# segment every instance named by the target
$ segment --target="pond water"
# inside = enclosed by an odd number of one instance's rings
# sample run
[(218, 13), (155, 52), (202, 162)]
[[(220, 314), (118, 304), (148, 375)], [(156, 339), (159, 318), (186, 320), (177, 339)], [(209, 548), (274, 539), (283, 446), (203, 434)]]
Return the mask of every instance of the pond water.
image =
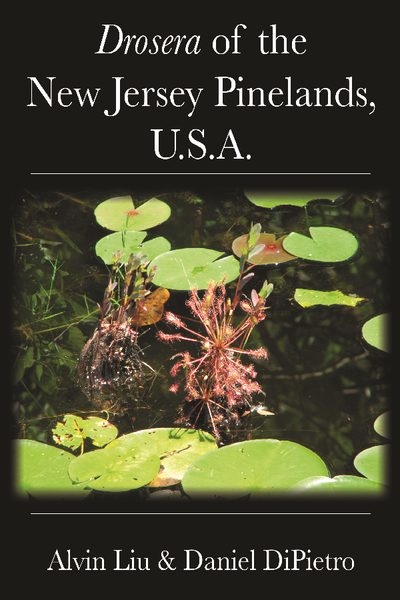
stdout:
[[(384, 192), (353, 193), (336, 202), (319, 201), (305, 207), (285, 206), (271, 210), (253, 205), (239, 188), (201, 190), (146, 189), (24, 190), (12, 205), (13, 260), (12, 325), (13, 360), (17, 366), (13, 372), (12, 403), (15, 424), (13, 437), (24, 437), (52, 443), (51, 429), (59, 416), (67, 413), (98, 414), (74, 380), (74, 369), (84, 344), (94, 331), (108, 278), (107, 266), (95, 255), (95, 243), (108, 232), (95, 221), (94, 208), (110, 197), (132, 195), (136, 205), (155, 196), (170, 205), (171, 215), (167, 221), (149, 230), (146, 240), (163, 235), (174, 248), (204, 247), (232, 254), (232, 241), (249, 232), (251, 223), (261, 223), (262, 231), (282, 236), (294, 231), (305, 234), (310, 227), (327, 226), (339, 227), (355, 234), (359, 242), (359, 250), (352, 260), (335, 264), (314, 263), (301, 259), (275, 265), (254, 267), (254, 278), (243, 290), (248, 296), (253, 288), (259, 291), (266, 278), (275, 287), (267, 302), (266, 318), (252, 332), (248, 348), (267, 348), (269, 360), (256, 363), (257, 379), (265, 393), (253, 397), (254, 409), (232, 429), (226, 441), (269, 438), (298, 442), (317, 452), (326, 462), (332, 474), (354, 473), (352, 457), (378, 439), (371, 426), (375, 417), (389, 407), (389, 362), (387, 356), (362, 345), (361, 326), (367, 319), (390, 310), (389, 202)], [(155, 371), (149, 391), (132, 399), (130, 409), (122, 415), (107, 415), (118, 428), (119, 434), (154, 427), (172, 427), (185, 397), (185, 392), (170, 393), (172, 356), (188, 347), (183, 342), (172, 346), (160, 342), (156, 336), (157, 329), (165, 330), (165, 323), (161, 322), (141, 328), (140, 342), (144, 361)], [(338, 290), (365, 299), (356, 306), (313, 306), (305, 309), (292, 298), (297, 287), (327, 291)], [(186, 305), (187, 292), (171, 290), (165, 309), (186, 318), (192, 317)], [(230, 293), (235, 287), (233, 283), (226, 287)]]

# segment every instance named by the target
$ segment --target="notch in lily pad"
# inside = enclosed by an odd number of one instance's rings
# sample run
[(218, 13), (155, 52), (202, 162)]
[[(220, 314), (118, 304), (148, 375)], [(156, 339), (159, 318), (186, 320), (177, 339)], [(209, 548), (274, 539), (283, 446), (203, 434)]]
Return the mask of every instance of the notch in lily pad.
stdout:
[(227, 283), (236, 279), (239, 275), (240, 269), (239, 263), (233, 255), (223, 257), (224, 253), (210, 249), (200, 248), (184, 248), (170, 251), (156, 257), (150, 264), (148, 268), (150, 270), (154, 266), (158, 267), (152, 282), (156, 285), (170, 289), (179, 290), (191, 290), (195, 285), (199, 289), (206, 289), (209, 281), (221, 282), (224, 278)]
[(310, 227), (309, 231), (310, 236), (305, 235), (295, 232), (290, 233), (283, 241), (283, 246), (286, 251), (301, 258), (312, 261), (331, 263), (341, 262), (349, 260), (358, 252), (359, 245), (357, 238), (349, 231), (334, 227), (324, 227)]
[[(250, 253), (247, 262), (256, 265), (278, 264), (296, 259), (297, 257), (292, 254), (289, 254), (283, 247), (283, 240), (288, 236), (283, 236), (276, 239), (275, 234), (260, 233), (257, 242), (256, 250), (259, 250), (255, 253)], [(239, 259), (243, 253), (243, 247), (247, 244), (249, 236), (247, 234), (235, 239), (232, 245), (232, 250)]]
[(147, 257), (149, 261), (161, 254), (169, 251), (171, 247), (169, 241), (165, 238), (160, 236), (151, 240), (143, 242), (144, 238), (146, 237), (146, 233), (142, 231), (124, 231), (110, 234), (100, 239), (96, 244), (95, 249), (96, 255), (103, 259), (106, 264), (113, 264), (114, 260), (113, 255), (119, 252), (123, 255), (122, 262), (127, 262), (131, 253), (136, 255), (140, 252)]
[(156, 198), (152, 198), (136, 208), (134, 202), (130, 195), (125, 196), (112, 198), (103, 202), (97, 206), (94, 212), (97, 221), (101, 226), (114, 231), (120, 231), (124, 230), (131, 231), (141, 231), (149, 229), (156, 226), (165, 221), (170, 217), (171, 211), (170, 207), (164, 202)]
[(217, 444), (210, 434), (200, 430), (177, 428), (155, 428), (151, 429), (138, 431), (122, 436), (109, 445), (115, 447), (127, 448), (134, 447), (150, 454), (154, 454), (160, 457), (161, 465), (158, 475), (147, 485), (151, 488), (163, 487), (179, 483), (187, 467), (198, 457), (217, 448)]

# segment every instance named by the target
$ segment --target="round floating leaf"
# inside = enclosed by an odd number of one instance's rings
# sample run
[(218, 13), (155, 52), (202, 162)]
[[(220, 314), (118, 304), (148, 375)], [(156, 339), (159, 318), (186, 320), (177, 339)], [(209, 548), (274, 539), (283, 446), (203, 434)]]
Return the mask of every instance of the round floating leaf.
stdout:
[(333, 227), (310, 227), (310, 237), (294, 232), (288, 235), (283, 242), (284, 249), (288, 252), (304, 259), (321, 262), (336, 262), (345, 261), (351, 258), (358, 250), (358, 241), (356, 237), (348, 231)]
[(281, 190), (276, 191), (272, 190), (254, 189), (250, 189), (246, 190), (243, 190), (248, 199), (254, 204), (266, 208), (274, 208), (278, 206), (289, 205), (302, 206), (306, 205), (309, 201), (316, 199), (325, 199), (334, 200), (341, 196), (344, 191), (333, 190), (317, 192), (304, 190), (296, 192), (289, 190), (285, 191)]
[(317, 305), (324, 305), (328, 306), (336, 304), (350, 306), (355, 306), (360, 302), (364, 300), (363, 298), (354, 297), (345, 295), (338, 290), (327, 292), (298, 288), (295, 292), (294, 298), (301, 306), (306, 307)]
[(155, 455), (137, 451), (133, 448), (113, 447), (109, 445), (106, 448), (89, 452), (78, 457), (70, 464), (69, 473), (72, 480), (76, 482), (84, 482), (88, 486), (98, 491), (121, 492), (142, 487), (151, 481), (157, 475), (160, 465), (160, 459)]
[(217, 444), (211, 435), (200, 430), (177, 428), (156, 428), (135, 432), (122, 436), (109, 445), (113, 447), (136, 448), (141, 451), (157, 455), (161, 461), (161, 469), (157, 476), (148, 486), (152, 487), (161, 487), (175, 484), (179, 482), (189, 464), (198, 457), (217, 448)]
[[(261, 251), (248, 259), (249, 263), (258, 265), (263, 264), (275, 264), (289, 261), (294, 259), (297, 257), (290, 254), (283, 249), (282, 243), (286, 236), (276, 239), (274, 234), (261, 233), (257, 241), (257, 245), (263, 245), (264, 247)], [(234, 240), (232, 246), (232, 250), (239, 259), (242, 255), (242, 248), (247, 242), (249, 235), (244, 235)]]
[(152, 281), (155, 285), (177, 290), (188, 290), (196, 285), (200, 289), (205, 289), (209, 281), (221, 282), (225, 275), (227, 283), (239, 277), (239, 262), (232, 255), (224, 258), (220, 258), (224, 254), (215, 250), (200, 248), (185, 248), (170, 251), (156, 257), (149, 265), (149, 269), (156, 265), (157, 270)]
[(320, 457), (305, 447), (294, 442), (271, 439), (254, 440), (232, 444), (211, 452), (195, 460), (188, 468), (183, 476), (182, 485), (185, 492), (192, 498), (237, 498), (252, 493), (254, 498), (284, 492), (298, 482), (307, 477), (321, 475), (328, 475), (327, 467)]
[(384, 444), (382, 445), (378, 445), (365, 449), (356, 456), (354, 460), (354, 466), (359, 472), (370, 480), (385, 484), (389, 481), (387, 475), (389, 460), (389, 444)]
[(385, 352), (390, 352), (390, 348), (388, 336), (390, 321), (390, 313), (385, 313), (371, 318), (362, 326), (362, 335), (367, 343)]
[(390, 429), (391, 411), (387, 411), (379, 416), (374, 423), (374, 428), (377, 433), (381, 436), (386, 438), (390, 438)]
[(73, 454), (62, 449), (29, 439), (22, 439), (13, 441), (12, 451), (15, 469), (15, 483), (16, 491), (19, 495), (26, 492), (38, 499), (82, 499), (91, 491), (83, 484), (74, 484), (68, 474), (69, 467), (75, 458)]
[(101, 226), (114, 231), (131, 230), (138, 231), (146, 230), (160, 224), (168, 219), (171, 213), (170, 206), (154, 197), (136, 208), (134, 204), (131, 196), (124, 196), (110, 199), (97, 206), (94, 212), (97, 221)]
[(142, 242), (146, 236), (146, 232), (136, 231), (129, 231), (110, 234), (100, 239), (97, 243), (95, 249), (97, 255), (104, 260), (106, 264), (113, 264), (113, 253), (120, 251), (123, 256), (122, 261), (126, 263), (131, 253), (136, 254), (141, 253), (147, 256), (147, 260), (151, 260), (160, 254), (169, 251), (171, 247), (170, 243), (163, 237), (158, 237), (148, 241)]
[(307, 478), (296, 484), (287, 491), (285, 495), (296, 496), (322, 496), (331, 498), (335, 498), (343, 496), (354, 496), (370, 494), (381, 494), (386, 491), (386, 487), (377, 482), (360, 477), (348, 475), (340, 475), (332, 478), (321, 476)]

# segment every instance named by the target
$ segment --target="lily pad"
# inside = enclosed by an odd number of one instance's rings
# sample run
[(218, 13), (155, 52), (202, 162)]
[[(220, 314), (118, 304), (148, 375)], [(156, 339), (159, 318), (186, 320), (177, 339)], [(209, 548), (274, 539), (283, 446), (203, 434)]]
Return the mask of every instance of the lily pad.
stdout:
[(355, 306), (364, 299), (362, 298), (350, 296), (344, 294), (338, 290), (327, 292), (298, 288), (295, 292), (294, 298), (301, 306), (306, 307), (317, 305), (324, 305), (328, 306), (333, 305), (338, 305)]
[(309, 227), (311, 237), (294, 232), (290, 233), (285, 239), (283, 243), (284, 249), (288, 252), (304, 259), (313, 261), (334, 263), (349, 260), (357, 252), (359, 244), (357, 239), (351, 232), (334, 227)]
[(342, 190), (315, 191), (313, 190), (309, 191), (305, 190), (298, 191), (286, 190), (278, 190), (248, 189), (243, 191), (248, 199), (255, 205), (266, 208), (273, 208), (286, 205), (304, 206), (310, 201), (316, 199), (325, 199), (334, 200), (341, 196), (343, 192)]
[(72, 480), (79, 483), (83, 483), (96, 490), (110, 492), (121, 492), (139, 488), (147, 484), (157, 475), (160, 465), (158, 456), (144, 452), (138, 451), (134, 448), (114, 447), (109, 445), (105, 448), (86, 453), (78, 457), (70, 464), (69, 473)]
[[(290, 254), (283, 249), (282, 243), (286, 236), (276, 239), (274, 234), (261, 233), (258, 238), (257, 245), (263, 245), (264, 249), (248, 259), (249, 263), (257, 265), (264, 264), (275, 264), (289, 261), (298, 258)], [(232, 245), (232, 250), (239, 259), (242, 255), (242, 248), (247, 242), (249, 235), (245, 235), (235, 239)]]
[(388, 336), (390, 321), (390, 313), (385, 313), (371, 318), (362, 326), (362, 335), (367, 343), (385, 352), (390, 352), (390, 346)]
[(388, 411), (378, 416), (374, 423), (374, 428), (377, 433), (381, 436), (386, 438), (390, 438), (390, 431), (391, 411)]
[(389, 452), (390, 444), (384, 444), (382, 445), (378, 445), (367, 448), (359, 453), (354, 460), (354, 466), (360, 473), (369, 479), (380, 483), (387, 484), (388, 480)]
[(182, 485), (185, 492), (193, 499), (238, 498), (251, 493), (254, 499), (278, 493), (282, 493), (306, 477), (322, 475), (328, 475), (327, 467), (321, 458), (316, 454), (302, 445), (292, 442), (272, 439), (246, 441), (229, 445), (208, 453), (197, 459), (187, 468), (182, 480)]
[(136, 208), (131, 196), (123, 196), (109, 199), (98, 205), (94, 211), (97, 222), (102, 226), (113, 231), (121, 231), (126, 229), (128, 231), (143, 231), (158, 225), (168, 219), (171, 213), (170, 206), (154, 197)]
[(332, 478), (323, 476), (306, 478), (293, 486), (285, 494), (289, 496), (322, 496), (325, 498), (333, 498), (355, 496), (371, 494), (375, 495), (384, 493), (387, 489), (384, 485), (364, 478), (350, 475), (340, 475)]
[(117, 436), (118, 432), (117, 428), (107, 421), (98, 417), (89, 417), (85, 419), (78, 416), (69, 414), (64, 416), (64, 423), (57, 423), (56, 427), (52, 429), (54, 442), (74, 450), (83, 445), (85, 439), (89, 438), (95, 446), (101, 447), (112, 441)]
[(95, 249), (97, 256), (103, 259), (106, 264), (113, 264), (113, 254), (119, 251), (124, 255), (122, 261), (127, 263), (130, 253), (136, 254), (140, 252), (147, 256), (147, 260), (151, 260), (160, 254), (169, 251), (171, 247), (170, 243), (163, 237), (158, 237), (148, 241), (144, 242), (143, 241), (147, 233), (140, 231), (128, 231), (110, 234), (100, 239), (96, 244)]
[(205, 289), (209, 281), (220, 282), (225, 276), (227, 282), (234, 281), (239, 275), (239, 262), (232, 255), (222, 258), (223, 253), (214, 250), (201, 248), (185, 248), (170, 251), (156, 257), (149, 265), (149, 269), (156, 265), (157, 270), (152, 281), (155, 285), (176, 290), (189, 290), (196, 285), (200, 289)]
[(75, 458), (73, 454), (67, 451), (38, 441), (26, 439), (14, 440), (11, 453), (14, 459), (15, 473), (15, 491), (20, 496), (27, 493), (38, 499), (55, 499), (59, 500), (70, 499), (84, 499), (90, 491), (84, 484), (74, 484), (68, 474), (69, 466)]
[(148, 485), (152, 487), (161, 487), (179, 483), (187, 467), (198, 457), (217, 448), (216, 440), (209, 434), (200, 430), (180, 428), (155, 428), (135, 432), (122, 436), (113, 442), (110, 446), (128, 448), (133, 447), (158, 456), (161, 461), (160, 471), (155, 479)]

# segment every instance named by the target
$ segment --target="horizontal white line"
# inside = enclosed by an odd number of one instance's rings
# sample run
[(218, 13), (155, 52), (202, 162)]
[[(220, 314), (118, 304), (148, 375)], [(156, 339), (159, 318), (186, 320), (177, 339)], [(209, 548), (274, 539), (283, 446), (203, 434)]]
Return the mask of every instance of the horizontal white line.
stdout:
[(371, 512), (289, 512), (253, 512), (247, 513), (243, 512), (228, 512), (224, 513), (220, 512), (151, 512), (96, 512), (92, 513), (80, 512), (33, 512), (30, 514), (35, 516), (42, 515), (54, 515), (58, 516), (63, 515), (71, 515), (100, 516), (109, 515), (107, 516), (120, 515), (131, 515), (135, 516), (142, 515), (147, 515), (152, 516), (157, 515), (161, 515), (165, 516), (170, 515), (187, 515), (191, 516), (196, 515), (242, 515), (246, 516), (255, 515), (283, 515), (298, 515), (307, 516), (324, 515), (371, 515)]
[(195, 172), (32, 172), (29, 174), (34, 176), (39, 175), (115, 175), (171, 175), (191, 175), (241, 175), (307, 175), (370, 175), (373, 173), (367, 172), (232, 172), (199, 172), (201, 173)]

